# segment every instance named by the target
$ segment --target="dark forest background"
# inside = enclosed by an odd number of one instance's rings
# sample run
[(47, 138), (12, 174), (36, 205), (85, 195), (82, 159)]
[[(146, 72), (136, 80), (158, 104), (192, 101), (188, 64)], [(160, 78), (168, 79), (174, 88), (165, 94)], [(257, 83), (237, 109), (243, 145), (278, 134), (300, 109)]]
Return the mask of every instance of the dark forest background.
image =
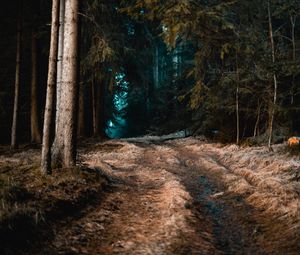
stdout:
[[(159, 1), (131, 1), (89, 0), (80, 2), (80, 33), (79, 40), (80, 66), (78, 126), (78, 136), (83, 137), (93, 136), (124, 137), (142, 135), (147, 133), (161, 134), (184, 130), (192, 134), (202, 134), (227, 142), (235, 142), (247, 141), (250, 145), (267, 141), (272, 126), (273, 142), (281, 141), (290, 135), (300, 134), (300, 1), (260, 1), (256, 0), (224, 1), (185, 0)], [(24, 1), (13, 0), (3, 2), (0, 12), (0, 143), (9, 143), (12, 121), (16, 57), (17, 20), (21, 12), (22, 28), (20, 103), (18, 138), (22, 143), (30, 142), (31, 108), (32, 35), (37, 37), (38, 71), (38, 102), (39, 124), (41, 128), (45, 101), (51, 21), (51, 1), (41, 0)]]

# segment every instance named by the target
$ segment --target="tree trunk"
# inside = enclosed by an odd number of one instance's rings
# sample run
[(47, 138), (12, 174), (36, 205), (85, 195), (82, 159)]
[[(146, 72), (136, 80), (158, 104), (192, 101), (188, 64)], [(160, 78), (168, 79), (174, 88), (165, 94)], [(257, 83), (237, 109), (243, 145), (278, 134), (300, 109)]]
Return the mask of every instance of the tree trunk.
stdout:
[(238, 145), (240, 142), (240, 124), (239, 107), (239, 85), (237, 82), (236, 89), (236, 144)]
[(22, 35), (22, 0), (19, 9), (19, 11), (17, 25), (17, 37), (16, 58), (16, 62), (15, 81), (14, 102), (13, 113), (13, 117), (11, 133), (11, 149), (16, 149), (17, 147), (17, 127), (18, 115), (19, 97), (20, 79), (20, 75), (21, 55)]
[[(296, 46), (295, 33), (296, 21), (297, 17), (290, 14), (290, 21), (292, 28), (291, 35), (292, 33), (292, 48), (293, 46), (292, 59), (295, 64), (296, 58)], [(291, 105), (294, 104), (294, 99), (295, 81), (295, 74), (292, 75), (292, 80), (291, 97)]]
[[(82, 44), (83, 38), (83, 32), (81, 28), (82, 26), (82, 19), (79, 15), (78, 20), (78, 45), (77, 43), (78, 50), (79, 62), (77, 66), (77, 79), (79, 84), (78, 95), (78, 105), (77, 126), (77, 137), (81, 138), (85, 136), (85, 118), (84, 114), (85, 114), (84, 108), (85, 98), (85, 84), (82, 80), (82, 76), (80, 64), (80, 60), (82, 59), (82, 52), (83, 54), (82, 48), (86, 45)], [(82, 11), (82, 5), (83, 5), (82, 1), (79, 1), (79, 13), (83, 12)]]
[(253, 135), (254, 139), (258, 134), (259, 136), (259, 125), (260, 119), (261, 107), (262, 105), (258, 99), (257, 115), (256, 121), (254, 129)]
[(95, 114), (96, 120), (96, 132), (98, 136), (101, 135), (101, 109), (102, 111), (101, 102), (101, 94), (102, 84), (98, 84), (98, 86), (96, 88), (96, 110)]
[(154, 84), (154, 88), (157, 89), (159, 88), (159, 47), (157, 46), (155, 46), (155, 52), (154, 57), (153, 74)]
[(275, 114), (275, 110), (277, 99), (277, 87), (278, 87), (277, 83), (277, 79), (276, 74), (273, 75), (274, 87), (273, 101), (272, 103), (270, 113), (269, 130), (269, 134), (268, 147), (271, 152), (272, 150), (272, 144), (273, 130)]
[(58, 125), (59, 121), (60, 107), (61, 99), (60, 101), (61, 95), (61, 82), (62, 78), (63, 62), (64, 42), (64, 26), (65, 6), (65, 0), (60, 0), (59, 22), (59, 28), (58, 45), (58, 49), (57, 68), (57, 75), (56, 94), (56, 125)]
[(85, 128), (84, 111), (84, 84), (80, 84), (79, 87), (79, 97), (78, 114), (78, 125), (77, 136), (79, 137), (83, 137), (85, 134)]
[(64, 123), (64, 144), (63, 167), (72, 167), (76, 165), (76, 140), (77, 132), (76, 134), (77, 123), (75, 122), (76, 118), (77, 90), (77, 60), (78, 18), (78, 0), (66, 0), (65, 24), (64, 47), (63, 62), (62, 83), (64, 99), (64, 103), (61, 105), (62, 109), (62, 119)]
[[(273, 131), (274, 121), (275, 109), (277, 101), (277, 88), (278, 86), (277, 81), (277, 77), (275, 72), (274, 71), (273, 78), (274, 86), (273, 99), (273, 103), (271, 106), (270, 113), (269, 128), (269, 132), (268, 147), (271, 152), (272, 150), (272, 146), (271, 148), (272, 142)], [(269, 34), (271, 47), (272, 53), (272, 59), (273, 65), (275, 62), (275, 47), (273, 34), (273, 30), (271, 14), (270, 6), (270, 2), (268, 2), (268, 10), (269, 30)]]
[(57, 65), (58, 37), (59, 19), (59, 0), (53, 0), (52, 5), (52, 16), (51, 37), (49, 59), (48, 75), (47, 86), (47, 91), (45, 111), (44, 116), (43, 139), (42, 150), (41, 169), (42, 173), (46, 174), (47, 173), (51, 173), (51, 125), (53, 114), (54, 101), (55, 93), (56, 77)]
[(100, 136), (103, 138), (107, 138), (107, 136), (105, 132), (105, 98), (106, 92), (105, 94), (106, 86), (106, 78), (104, 77), (102, 81), (101, 85), (99, 89), (100, 89), (99, 101), (99, 128)]
[(41, 143), (41, 134), (39, 125), (38, 108), (38, 103), (37, 90), (38, 86), (37, 67), (37, 40), (36, 36), (33, 31), (32, 36), (31, 48), (32, 58), (32, 62), (31, 93), (31, 143)]
[(95, 82), (93, 78), (92, 83), (91, 89), (92, 91), (92, 111), (93, 117), (92, 115), (93, 123), (93, 136), (97, 136), (97, 126), (96, 122), (97, 124), (96, 115), (96, 97), (95, 86)]
[(60, 166), (62, 161), (64, 144), (63, 137), (64, 137), (63, 130), (63, 124), (64, 126), (63, 120), (61, 117), (62, 112), (61, 105), (62, 101), (59, 99), (64, 98), (63, 94), (62, 81), (63, 59), (64, 47), (64, 41), (65, 19), (65, 0), (60, 0), (59, 14), (58, 49), (58, 56), (56, 80), (56, 106), (55, 137), (54, 142), (52, 148), (52, 161), (56, 166)]
[(239, 85), (240, 79), (239, 74), (238, 57), (238, 51), (236, 51), (236, 80), (237, 78), (236, 83), (236, 144), (239, 145), (240, 141), (240, 123), (239, 106)]

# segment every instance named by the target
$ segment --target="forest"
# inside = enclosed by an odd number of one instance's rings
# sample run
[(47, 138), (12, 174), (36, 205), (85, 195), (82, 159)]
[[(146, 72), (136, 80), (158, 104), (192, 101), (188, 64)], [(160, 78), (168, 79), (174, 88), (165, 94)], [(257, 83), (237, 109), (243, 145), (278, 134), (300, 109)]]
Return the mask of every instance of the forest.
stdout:
[(300, 248), (300, 0), (294, 0), (84, 0), (13, 0), (3, 2), (0, 12), (0, 235), (0, 254), (167, 254), (299, 254)]

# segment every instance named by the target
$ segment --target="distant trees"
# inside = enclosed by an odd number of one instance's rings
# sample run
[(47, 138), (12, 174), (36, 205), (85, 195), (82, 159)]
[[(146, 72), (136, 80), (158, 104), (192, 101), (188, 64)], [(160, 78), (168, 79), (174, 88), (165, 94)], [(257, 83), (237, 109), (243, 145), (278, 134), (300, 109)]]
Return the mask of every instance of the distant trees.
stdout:
[(290, 132), (295, 132), (295, 125), (291, 126), (288, 118), (299, 115), (300, 98), (298, 92), (292, 92), (295, 88), (299, 88), (300, 79), (299, 74), (299, 56), (296, 49), (300, 47), (299, 40), (300, 34), (299, 25), (297, 28), (297, 18), (300, 14), (299, 1), (281, 1), (277, 0), (263, 1), (189, 1), (164, 1), (159, 4), (155, 1), (136, 0), (127, 5), (125, 9), (129, 15), (140, 20), (146, 19), (154, 24), (159, 21), (162, 37), (168, 46), (174, 49), (183, 41), (188, 42), (194, 48), (194, 55), (193, 66), (184, 65), (187, 80), (193, 74), (194, 84), (186, 86), (177, 95), (180, 100), (190, 107), (194, 115), (189, 125), (193, 125), (195, 130), (202, 133), (211, 132), (208, 130), (218, 129), (223, 141), (235, 141), (239, 143), (242, 138), (264, 134), (264, 140), (271, 150), (272, 138), (275, 132), (277, 137), (286, 135)]
[[(273, 96), (273, 103), (270, 108), (269, 119), (269, 131), (268, 146), (270, 150), (272, 149), (271, 146), (272, 142), (273, 130), (274, 120), (275, 110), (277, 102), (278, 85), (277, 76), (276, 72), (274, 70), (273, 75), (273, 81), (274, 85)], [(270, 2), (269, 0), (267, 4), (268, 16), (269, 34), (271, 50), (272, 61), (272, 65), (276, 63), (275, 51), (275, 47), (273, 31), (272, 15), (271, 11)]]
[[(174, 131), (188, 127), (195, 133), (207, 134), (216, 133), (222, 141), (240, 143), (246, 140), (253, 142), (261, 138), (271, 148), (272, 143), (290, 133), (299, 132), (300, 92), (300, 56), (298, 50), (300, 46), (300, 2), (293, 0), (284, 1), (276, 0), (261, 1), (257, 0), (225, 1), (134, 0), (130, 1), (104, 0), (92, 0), (82, 1), (83, 9), (78, 11), (79, 0), (52, 0), (55, 8), (52, 13), (51, 40), (43, 133), (42, 172), (49, 171), (50, 165), (72, 167), (76, 161), (76, 136), (90, 135), (104, 137), (110, 128), (119, 126), (126, 130), (123, 135), (140, 134), (149, 130), (161, 133)], [(15, 57), (14, 103), (9, 105), (8, 113), (13, 112), (11, 131), (11, 148), (17, 148), (18, 115), (26, 124), (26, 130), (21, 130), (28, 140), (30, 135), (32, 144), (41, 141), (39, 105), (45, 96), (43, 74), (46, 70), (44, 62), (49, 49), (39, 42), (49, 36), (48, 8), (35, 8), (40, 1), (32, 1), (31, 5), (22, 6), (26, 13), (18, 16), (16, 39), (16, 52), (8, 54)], [(30, 16), (35, 13), (38, 18), (38, 26), (34, 25)], [(8, 82), (5, 95), (11, 93), (13, 85)], [(78, 31), (78, 14), (82, 21), (82, 30)], [(22, 52), (25, 56), (21, 61), (27, 64), (20, 66)], [(31, 51), (25, 51), (31, 44)], [(83, 59), (79, 66), (78, 58)], [(20, 23), (24, 21), (23, 31)]]
[[(26, 114), (26, 119), (30, 124), (30, 139), (31, 143), (40, 144), (41, 142), (41, 132), (39, 124), (40, 120), (39, 105), (39, 91), (40, 85), (39, 78), (39, 47), (38, 43), (40, 30), (38, 31), (39, 24), (40, 24), (38, 15), (39, 9), (39, 4), (36, 0), (27, 5), (24, 5), (23, 0), (18, 0), (14, 2), (18, 13), (16, 18), (17, 22), (16, 45), (15, 80), (14, 89), (13, 114), (11, 129), (11, 148), (16, 149), (20, 141), (25, 139), (21, 136), (24, 134), (24, 130), (29, 130), (24, 128), (20, 129), (19, 125), (21, 117), (24, 122), (24, 117)], [(26, 96), (24, 94), (30, 92), (30, 95)], [(24, 108), (24, 99), (26, 99), (26, 103)], [(28, 69), (29, 73), (25, 73)], [(7, 56), (10, 53), (6, 53)]]
[(13, 118), (11, 132), (11, 147), (12, 149), (16, 149), (18, 145), (17, 142), (17, 131), (18, 125), (19, 103), (19, 93), (20, 89), (21, 61), (21, 57), (22, 35), (22, 18), (23, 5), (22, 1), (20, 1), (18, 9), (17, 31), (16, 53), (16, 61), (15, 80), (14, 95)]
[(41, 135), (39, 123), (38, 102), (38, 58), (37, 53), (38, 55), (37, 40), (37, 36), (35, 31), (32, 31), (31, 40), (31, 143), (41, 144)]
[[(91, 132), (94, 137), (106, 137), (105, 130), (106, 126), (105, 121), (105, 111), (108, 112), (109, 105), (105, 104), (110, 100), (115, 88), (114, 84), (116, 72), (122, 65), (129, 49), (126, 47), (127, 39), (124, 33), (124, 26), (118, 13), (119, 1), (105, 0), (90, 0), (85, 2), (83, 6), (84, 12), (82, 16), (82, 26), (81, 49), (82, 61), (81, 76), (83, 80), (81, 90), (80, 96), (83, 97), (83, 90), (88, 91), (88, 100), (90, 104), (91, 122), (87, 122), (91, 128)], [(83, 111), (79, 110), (79, 118)], [(80, 106), (82, 106), (82, 99)]]

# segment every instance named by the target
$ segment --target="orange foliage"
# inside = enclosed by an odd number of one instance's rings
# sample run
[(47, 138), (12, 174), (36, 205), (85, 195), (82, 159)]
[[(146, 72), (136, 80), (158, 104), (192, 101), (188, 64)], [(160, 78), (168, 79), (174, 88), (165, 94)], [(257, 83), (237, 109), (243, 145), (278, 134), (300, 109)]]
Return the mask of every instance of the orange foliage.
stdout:
[(300, 142), (300, 137), (292, 137), (288, 139), (288, 145), (291, 147), (295, 146), (299, 146)]

